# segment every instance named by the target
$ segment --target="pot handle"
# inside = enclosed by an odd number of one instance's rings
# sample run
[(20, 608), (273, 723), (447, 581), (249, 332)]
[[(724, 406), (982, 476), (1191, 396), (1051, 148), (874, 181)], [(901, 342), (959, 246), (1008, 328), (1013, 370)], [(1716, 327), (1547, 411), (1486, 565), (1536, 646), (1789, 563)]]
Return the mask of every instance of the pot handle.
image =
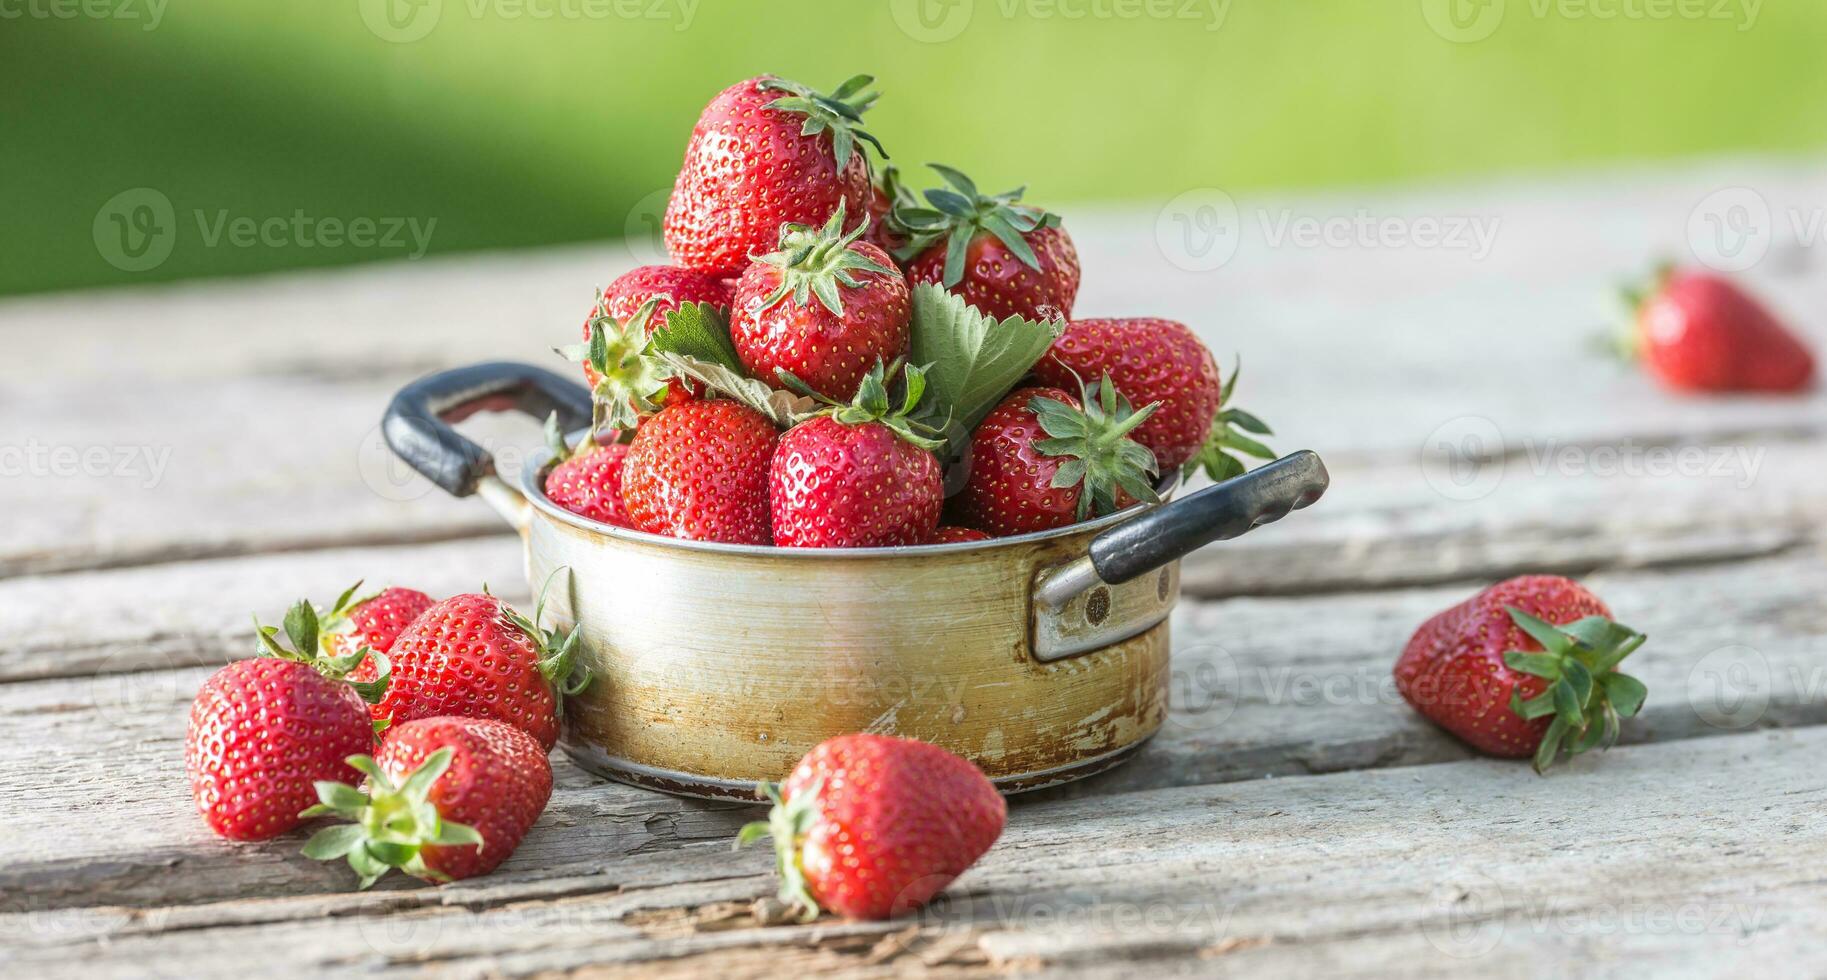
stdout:
[(584, 386), (543, 368), (512, 362), (489, 362), (435, 373), (408, 384), (395, 395), (385, 412), (380, 429), (392, 452), (423, 476), (455, 497), (472, 496), (484, 482), (495, 483), (495, 461), (488, 451), (456, 431), (451, 425), (479, 411), (515, 410), (541, 420), (556, 410), (565, 432), (585, 426), (591, 422), (591, 398)]
[(1095, 537), (1087, 555), (1048, 574), (1039, 584), (1039, 597), (1050, 606), (1060, 608), (1074, 596), (1099, 583), (1118, 584), (1153, 571), (1211, 542), (1239, 537), (1257, 526), (1273, 522), (1318, 500), (1329, 486), (1329, 475), (1319, 455), (1305, 449), (1228, 480), (1150, 510)]

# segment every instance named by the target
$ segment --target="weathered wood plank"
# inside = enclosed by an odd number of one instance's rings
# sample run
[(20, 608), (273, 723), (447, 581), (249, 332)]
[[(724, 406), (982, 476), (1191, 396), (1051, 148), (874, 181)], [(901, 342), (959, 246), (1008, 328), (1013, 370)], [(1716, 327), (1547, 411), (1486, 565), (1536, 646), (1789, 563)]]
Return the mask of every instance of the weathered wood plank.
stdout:
[(1537, 975), (1595, 968), (1610, 973), (1700, 975), (1817, 961), (1827, 946), (1827, 825), (1812, 817), (1827, 800), (1827, 782), (1812, 763), (1827, 746), (1827, 728), (1624, 747), (1539, 780), (1520, 765), (1487, 760), (1224, 785), (1171, 788), (1107, 798), (1016, 806), (1005, 838), (933, 908), (910, 922), (757, 928), (737, 907), (771, 887), (766, 853), (729, 854), (713, 843), (619, 864), (592, 884), (570, 879), (544, 898), (505, 890), (487, 881), (327, 902), (321, 897), (137, 912), (103, 909), (4, 920), (22, 968), (78, 963), (88, 976), (241, 974), (252, 949), (274, 973), (514, 975), (597, 966), (621, 970), (659, 960), (671, 971), (751, 976), (780, 961), (850, 969), (856, 975), (1043, 970), (1081, 976), (1132, 975), (1138, 960), (1164, 973), (1197, 975), (1211, 969), (1362, 976)]
[[(184, 668), (0, 685), (0, 781), (13, 789), (12, 834), (0, 838), (0, 886), (27, 909), (92, 904), (148, 905), (320, 892), (334, 876), (296, 857), (297, 840), (237, 848), (212, 840), (191, 812), (179, 761), (187, 698), (208, 670)], [(1320, 597), (1243, 599), (1184, 605), (1177, 622), (1174, 706), (1168, 725), (1135, 761), (1101, 777), (1049, 793), (1063, 797), (1464, 759), (1467, 750), (1412, 713), (1395, 695), (1387, 674), (1401, 644), (1421, 619), (1467, 594), (1466, 588), (1432, 588)], [(1652, 690), (1645, 713), (1626, 730), (1627, 742), (1669, 740), (1773, 725), (1827, 723), (1827, 617), (1818, 597), (1827, 592), (1827, 564), (1817, 550), (1760, 561), (1656, 573), (1612, 572), (1589, 580), (1626, 620), (1653, 635), (1631, 668)], [(561, 763), (561, 787), (546, 818), (502, 872), (508, 879), (588, 873), (608, 857), (729, 836), (744, 814), (604, 784)]]
[[(0, 379), (0, 403), (31, 408), (0, 417), (0, 509), (14, 518), (0, 547), (0, 576), (256, 552), (437, 539), (487, 533), (497, 526), (481, 506), (452, 502), (392, 469), (373, 426), (397, 385), (432, 368), (498, 357), (556, 363), (548, 347), (571, 338), (591, 288), (637, 260), (625, 247), (603, 246), (91, 294), (13, 299), (0, 304), (0, 338), (17, 368)], [(1354, 456), (1410, 461), (1446, 423), (1471, 418), (1515, 453), (1554, 440), (1615, 447), (1627, 438), (1761, 444), (1778, 433), (1818, 440), (1827, 390), (1802, 399), (1675, 399), (1587, 354), (1585, 336), (1610, 319), (1610, 286), (1682, 244), (1694, 202), (1727, 183), (1753, 182), (1772, 202), (1815, 202), (1827, 195), (1827, 178), (1813, 165), (1747, 164), (1487, 185), (1424, 193), (1351, 193), (1244, 202), (1246, 233), (1265, 215), (1349, 216), (1361, 208), (1396, 219), (1478, 214), (1500, 227), (1489, 256), (1415, 248), (1269, 246), (1249, 236), (1233, 263), (1204, 274), (1178, 267), (1156, 242), (1156, 210), (1091, 211), (1073, 221), (1088, 272), (1079, 307), (1083, 314), (1159, 313), (1188, 319), (1217, 350), (1247, 352), (1252, 366), (1242, 399), (1278, 426), (1277, 446), (1317, 448), (1344, 468)], [(1509, 518), (1508, 493), (1495, 495), (1488, 515), (1428, 520), (1423, 482), (1396, 484), (1416, 545), (1408, 569), (1381, 571), (1377, 582), (1439, 581), (1440, 563), (1423, 561), (1472, 525), (1495, 567), (1525, 550), (1538, 527)], [(1761, 265), (1748, 276), (1817, 338), (1827, 337), (1827, 279), (1806, 273), (1811, 251)], [(1669, 523), (1642, 527), (1674, 542), (1641, 546), (1672, 557), (1718, 554), (1719, 544)], [(1720, 499), (1714, 530), (1764, 522), (1771, 514)], [(528, 428), (477, 422), (503, 448), (534, 442)], [(1358, 511), (1344, 483), (1325, 506), (1349, 522)], [(1606, 511), (1592, 508), (1561, 522), (1563, 528), (1604, 527)], [(1321, 553), (1362, 539), (1326, 537)], [(1628, 536), (1591, 550), (1616, 555)]]

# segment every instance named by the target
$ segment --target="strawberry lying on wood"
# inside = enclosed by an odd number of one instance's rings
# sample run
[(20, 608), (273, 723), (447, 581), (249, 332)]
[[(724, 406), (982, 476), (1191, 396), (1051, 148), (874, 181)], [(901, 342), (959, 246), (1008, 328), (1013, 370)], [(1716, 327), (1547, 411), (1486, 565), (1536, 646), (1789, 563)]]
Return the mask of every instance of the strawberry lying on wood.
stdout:
[(933, 745), (915, 740), (859, 733), (826, 740), (806, 755), (781, 786), (765, 785), (762, 790), (775, 804), (768, 820), (743, 827), (737, 846), (772, 835), (781, 880), (779, 896), (810, 922), (822, 908), (851, 919), (877, 920), (902, 915), (923, 905), (971, 866), (998, 839), (1006, 821), (1006, 803), (988, 779), (970, 762)]
[(1057, 215), (1020, 203), (1023, 189), (985, 196), (968, 177), (953, 168), (931, 165), (951, 187), (929, 190), (925, 195), (930, 207), (922, 208), (904, 202), (895, 207), (887, 220), (890, 231), (906, 241), (894, 254), (903, 262), (910, 283), (934, 282), (957, 294), (986, 315), (997, 319), (1014, 316), (1037, 320), (1070, 318), (1080, 279), (1079, 258)]
[(365, 890), (388, 871), (396, 868), (422, 880), (445, 882), (489, 873), (511, 855), (543, 810), (552, 790), (552, 773), (545, 749), (523, 730), (496, 720), (435, 716), (406, 723), (389, 730), (374, 757), (359, 753), (345, 760), (348, 767), (369, 777), (363, 789), (338, 781), (322, 780), (313, 787), (318, 804), (303, 812), (303, 817), (336, 816), (352, 821), (320, 830), (306, 843), (304, 854), (318, 860), (346, 859)]
[(1698, 272), (1665, 270), (1647, 293), (1628, 295), (1635, 312), (1635, 329), (1631, 345), (1653, 376), (1670, 389), (1689, 392), (1743, 392), (1794, 393), (1811, 387), (1815, 372), (1814, 356), (1800, 337), (1739, 286), (1719, 276)]
[(549, 749), (556, 740), (563, 696), (578, 693), (590, 682), (589, 669), (573, 670), (579, 630), (562, 633), (537, 626), (545, 610), (545, 594), (557, 573), (547, 581), (530, 620), (496, 597), (487, 593), (458, 595), (439, 602), (420, 615), (396, 640), (391, 658), (394, 672), (385, 694), (373, 708), (374, 716), (397, 725), (423, 718), (449, 715), (497, 719), (528, 731), (542, 747)]
[(1645, 641), (1644, 635), (1613, 622), (1607, 605), (1576, 583), (1563, 577), (1540, 575), (1514, 578), (1492, 586), (1425, 622), (1408, 642), (1393, 671), (1399, 692), (1419, 712), (1478, 750), (1502, 757), (1533, 757), (1535, 771), (1543, 772), (1562, 754), (1577, 755), (1595, 747), (1608, 748), (1618, 737), (1620, 720), (1636, 715), (1647, 694), (1642, 683), (1615, 668)]
[(862, 116), (877, 97), (865, 91), (874, 79), (858, 74), (827, 95), (790, 80), (765, 75), (739, 82), (717, 95), (703, 111), (692, 132), (663, 222), (664, 242), (678, 264), (725, 277), (740, 275), (752, 257), (774, 248), (782, 224), (821, 225), (841, 206), (860, 218), (865, 213), (873, 192), (861, 141), (881, 146), (861, 125)]
[[(185, 741), (185, 768), (198, 810), (214, 833), (235, 840), (266, 840), (296, 827), (315, 794), (311, 784), (317, 780), (350, 778), (352, 772), (344, 761), (348, 755), (366, 752), (374, 740), (374, 726), (366, 701), (378, 698), (388, 683), (386, 657), (361, 646), (336, 659), (323, 653), (316, 610), (302, 600), (288, 611), (284, 625), (291, 649), (277, 642), (277, 629), (256, 625), (261, 656), (228, 664), (207, 678), (192, 703)], [(366, 658), (375, 661), (380, 675), (371, 682), (351, 683), (341, 679)]]

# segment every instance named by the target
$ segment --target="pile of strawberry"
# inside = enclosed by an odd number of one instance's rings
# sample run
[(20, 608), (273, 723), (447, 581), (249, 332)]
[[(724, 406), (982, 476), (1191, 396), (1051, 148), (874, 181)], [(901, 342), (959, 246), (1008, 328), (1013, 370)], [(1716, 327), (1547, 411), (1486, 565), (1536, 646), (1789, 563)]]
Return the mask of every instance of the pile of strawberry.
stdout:
[[(320, 816), (338, 819), (310, 836), (303, 853), (319, 860), (345, 859), (365, 889), (392, 869), (439, 883), (490, 873), (511, 855), (545, 808), (554, 784), (548, 753), (556, 740), (563, 699), (591, 683), (588, 670), (572, 664), (579, 633), (541, 629), (542, 598), (531, 620), (487, 592), (435, 601), (424, 592), (396, 586), (358, 599), (359, 582), (324, 610), (302, 600), (289, 609), (281, 629), (256, 624), (258, 656), (229, 664), (206, 680), (192, 704), (184, 760), (198, 811), (214, 833), (231, 840), (270, 840)], [(1007, 804), (970, 761), (916, 740), (861, 734), (835, 737), (810, 751), (783, 785), (764, 787), (777, 804), (770, 821), (745, 828), (737, 843), (774, 835), (787, 908), (808, 920), (825, 908), (853, 918), (887, 918), (923, 905), (986, 852), (1003, 830)]]
[(578, 448), (550, 432), (558, 462), (545, 481), (549, 500), (601, 523), (694, 540), (793, 547), (878, 547), (975, 540), (1057, 528), (1156, 498), (1160, 476), (1179, 467), (1227, 479), (1245, 468), (1233, 454), (1272, 458), (1252, 436), (1269, 432), (1253, 415), (1225, 407), (1236, 377), (1223, 384), (1212, 353), (1182, 323), (1156, 318), (1071, 319), (1080, 280), (1079, 256), (1056, 214), (1022, 203), (1022, 190), (986, 195), (960, 171), (933, 165), (944, 185), (914, 196), (861, 122), (875, 98), (869, 76), (854, 77), (829, 94), (764, 75), (737, 83), (711, 100), (692, 132), (664, 221), (664, 240), (675, 264), (637, 267), (602, 290), (583, 327), (584, 342), (562, 352), (581, 363), (595, 400), (594, 424)]

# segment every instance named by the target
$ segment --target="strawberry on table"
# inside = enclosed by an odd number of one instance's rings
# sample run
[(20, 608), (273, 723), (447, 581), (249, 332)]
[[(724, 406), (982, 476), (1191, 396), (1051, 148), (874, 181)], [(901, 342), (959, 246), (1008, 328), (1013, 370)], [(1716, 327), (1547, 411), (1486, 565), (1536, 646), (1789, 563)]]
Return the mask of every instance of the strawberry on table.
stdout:
[(1804, 342), (1769, 310), (1732, 281), (1712, 274), (1687, 271), (1665, 271), (1647, 295), (1631, 295), (1636, 316), (1633, 346), (1655, 378), (1673, 390), (1695, 392), (1750, 392), (1791, 393), (1811, 387), (1815, 371), (1814, 357)]
[(600, 438), (588, 433), (574, 451), (567, 443), (554, 413), (548, 420), (546, 434), (557, 464), (547, 474), (543, 487), (549, 500), (568, 511), (598, 522), (621, 527), (632, 527), (622, 498), (622, 474), (629, 446), (617, 440), (618, 433), (611, 432)]
[(1646, 692), (1637, 679), (1616, 672), (1617, 665), (1644, 643), (1645, 636), (1612, 621), (1610, 608), (1579, 584), (1559, 576), (1531, 575), (1500, 582), (1426, 621), (1410, 639), (1394, 668), (1396, 684), (1403, 697), (1422, 714), (1476, 749), (1501, 757), (1534, 757), (1534, 768), (1541, 773), (1563, 753), (1575, 756), (1596, 746), (1608, 748), (1617, 738), (1620, 720), (1637, 714)]
[(775, 804), (768, 820), (743, 827), (737, 846), (772, 835), (781, 879), (780, 897), (810, 921), (822, 908), (851, 919), (878, 920), (904, 914), (922, 906), (967, 869), (998, 839), (1006, 821), (1006, 804), (989, 780), (967, 760), (922, 741), (859, 733), (826, 740), (806, 754), (783, 785), (762, 787)]
[(914, 367), (906, 367), (904, 399), (898, 409), (892, 406), (880, 364), (865, 377), (853, 404), (834, 407), (794, 426), (780, 440), (769, 469), (773, 541), (785, 547), (882, 547), (924, 543), (935, 531), (943, 504), (943, 474), (932, 451), (945, 443), (919, 431), (910, 418), (924, 390), (924, 374)]
[(855, 395), (858, 384), (872, 365), (902, 356), (908, 349), (911, 300), (907, 282), (889, 256), (875, 245), (858, 240), (868, 225), (864, 220), (848, 233), (844, 232), (845, 210), (841, 203), (821, 229), (791, 224), (780, 230), (779, 250), (757, 258), (738, 281), (730, 325), (730, 338), (743, 366), (758, 379), (779, 386), (786, 371), (824, 397), (845, 402)]
[(544, 809), (552, 790), (552, 775), (545, 749), (526, 731), (496, 720), (456, 717), (435, 717), (412, 721), (389, 730), (373, 758), (363, 753), (347, 759), (347, 765), (369, 777), (363, 789), (328, 779), (315, 786), (316, 805), (304, 812), (307, 817), (333, 815), (352, 821), (320, 830), (306, 843), (304, 854), (318, 860), (346, 859), (365, 889), (395, 867), (422, 880), (445, 882), (489, 873), (510, 856)]
[[(635, 268), (619, 277), (601, 292), (583, 326), (582, 338), (587, 345), (591, 339), (593, 327), (602, 324), (612, 333), (616, 326), (625, 325), (638, 316), (649, 330), (663, 321), (666, 314), (686, 304), (704, 303), (727, 314), (733, 295), (733, 281), (697, 270), (673, 266), (649, 265)], [(583, 367), (588, 385), (595, 390), (602, 378), (595, 366), (586, 357)], [(685, 384), (676, 380), (671, 383), (670, 401), (690, 396)]]
[(1052, 529), (1113, 512), (1138, 500), (1158, 501), (1150, 479), (1158, 471), (1151, 452), (1128, 436), (1158, 407), (1152, 404), (1135, 411), (1107, 380), (1101, 380), (1080, 399), (1061, 389), (1040, 387), (1018, 389), (1003, 399), (973, 431), (968, 448), (968, 478), (954, 502), (963, 524), (999, 537)]
[(664, 241), (673, 259), (681, 265), (724, 276), (739, 275), (753, 256), (773, 249), (782, 224), (821, 225), (842, 205), (853, 215), (864, 215), (872, 194), (869, 171), (860, 140), (881, 147), (861, 126), (861, 117), (877, 96), (864, 91), (874, 80), (868, 75), (856, 75), (827, 96), (795, 81), (765, 75), (736, 83), (716, 96), (703, 111), (691, 135), (663, 222)]
[(632, 526), (641, 531), (695, 540), (760, 545), (770, 544), (768, 469), (780, 434), (773, 421), (756, 409), (735, 401), (718, 399), (687, 402), (670, 406), (647, 421), (638, 431), (624, 463), (623, 498)]
[(397, 638), (391, 658), (394, 674), (384, 697), (373, 708), (374, 717), (399, 725), (422, 718), (448, 715), (497, 719), (524, 729), (547, 749), (556, 741), (563, 696), (579, 692), (590, 682), (587, 668), (572, 676), (578, 629), (563, 634), (537, 626), (545, 608), (544, 587), (531, 621), (495, 596), (486, 593), (457, 595), (428, 608)]
[(1070, 318), (1080, 279), (1079, 261), (1074, 245), (1055, 214), (1019, 203), (1023, 189), (985, 196), (967, 176), (951, 168), (933, 164), (951, 188), (926, 191), (928, 209), (902, 204), (894, 209), (892, 223), (905, 232), (907, 243), (896, 251), (911, 283), (934, 282), (959, 295), (985, 314), (998, 319), (1016, 316), (1031, 320)]
[(340, 679), (371, 653), (363, 646), (335, 659), (324, 655), (315, 608), (303, 600), (289, 609), (285, 622), (291, 650), (277, 643), (275, 629), (256, 624), (261, 656), (228, 664), (205, 680), (191, 706), (184, 755), (189, 784), (200, 814), (215, 833), (234, 840), (262, 840), (297, 827), (301, 813), (315, 797), (313, 781), (349, 778), (352, 774), (344, 759), (369, 750), (375, 733), (366, 698), (375, 698), (387, 684), (385, 656), (374, 655), (382, 674), (372, 682), (353, 684)]

